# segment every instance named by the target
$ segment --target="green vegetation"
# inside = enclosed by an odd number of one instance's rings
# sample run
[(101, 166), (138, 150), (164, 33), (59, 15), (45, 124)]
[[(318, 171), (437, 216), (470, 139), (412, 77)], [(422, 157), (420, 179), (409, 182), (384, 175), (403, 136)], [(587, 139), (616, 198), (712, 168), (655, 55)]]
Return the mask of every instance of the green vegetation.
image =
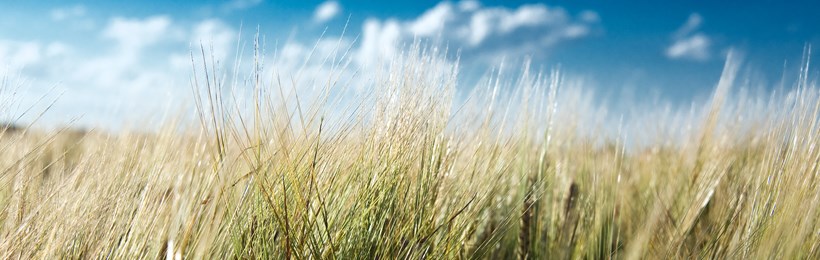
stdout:
[(623, 139), (619, 124), (588, 125), (582, 118), (609, 116), (583, 107), (583, 95), (577, 95), (559, 73), (531, 74), (526, 66), (518, 80), (493, 77), (477, 88), (464, 103), (456, 102), (456, 67), (442, 60), (438, 52), (413, 47), (382, 75), (376, 75), (372, 92), (355, 96), (338, 94), (337, 73), (352, 70), (341, 61), (331, 67), (314, 96), (297, 95), (298, 76), (278, 75), (265, 84), (257, 67), (248, 81), (255, 88), (250, 110), (236, 103), (211, 62), (196, 61), (195, 89), (198, 125), (179, 119), (152, 134), (22, 130), (0, 134), (0, 259), (106, 258), (111, 259), (175, 258), (334, 259), (582, 259), (759, 258), (820, 259), (820, 131), (820, 91), (803, 75), (792, 93), (760, 98), (732, 94), (738, 64), (730, 57), (710, 105), (676, 122), (670, 114), (640, 121), (641, 135)]

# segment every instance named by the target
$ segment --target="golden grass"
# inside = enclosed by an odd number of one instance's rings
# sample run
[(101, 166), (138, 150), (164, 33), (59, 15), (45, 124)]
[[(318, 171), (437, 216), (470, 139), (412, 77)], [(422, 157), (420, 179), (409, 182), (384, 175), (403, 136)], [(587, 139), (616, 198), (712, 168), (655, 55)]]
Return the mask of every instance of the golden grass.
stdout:
[[(247, 114), (227, 96), (225, 84), (208, 62), (197, 61), (195, 89), (199, 128), (180, 120), (155, 133), (39, 132), (33, 129), (0, 135), (0, 259), (110, 258), (115, 259), (155, 258), (364, 259), (382, 258), (481, 259), (739, 258), (820, 258), (820, 189), (818, 185), (820, 96), (815, 84), (802, 81), (789, 95), (773, 96), (767, 101), (755, 103), (755, 99), (731, 99), (737, 64), (730, 56), (710, 107), (682, 122), (692, 127), (676, 137), (646, 131), (625, 139), (605, 124), (599, 135), (578, 134), (590, 127), (574, 117), (594, 116), (573, 93), (559, 74), (523, 74), (519, 79), (507, 82), (497, 77), (477, 89), (466, 104), (454, 106), (457, 68), (441, 60), (439, 52), (414, 47), (393, 63), (388, 73), (377, 76), (371, 95), (361, 95), (358, 100), (334, 99), (335, 74), (348, 66), (335, 66), (315, 97), (297, 96), (297, 80), (292, 75), (275, 75), (269, 84), (255, 77), (253, 107)], [(680, 141), (637, 145), (630, 140), (654, 138), (653, 134)], [(667, 130), (661, 121), (647, 121), (640, 124)]]

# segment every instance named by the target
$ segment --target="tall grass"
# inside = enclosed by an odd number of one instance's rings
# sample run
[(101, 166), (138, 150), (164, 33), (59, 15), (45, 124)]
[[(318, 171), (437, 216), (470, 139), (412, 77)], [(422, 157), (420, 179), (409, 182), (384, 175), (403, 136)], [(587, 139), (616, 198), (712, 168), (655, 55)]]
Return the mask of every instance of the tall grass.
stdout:
[[(347, 95), (343, 73), (354, 71), (345, 51), (326, 61), (327, 75), (305, 75), (275, 72), (269, 79), (257, 61), (247, 77), (226, 78), (207, 53), (192, 55), (195, 74), (192, 79), (198, 122), (172, 121), (155, 133), (128, 132), (0, 131), (0, 259), (112, 258), (119, 259), (150, 258), (372, 259), (376, 258), (489, 259), (788, 258), (820, 258), (820, 190), (818, 186), (820, 93), (805, 71), (790, 93), (740, 97), (734, 89), (739, 64), (736, 58), (729, 57), (712, 101), (688, 114), (616, 124), (589, 124), (587, 118), (611, 119), (558, 72), (534, 73), (525, 65), (519, 78), (507, 78), (496, 72), (460, 102), (456, 90), (458, 67), (437, 49), (414, 46), (387, 65), (387, 71), (365, 76), (374, 80), (366, 94)], [(251, 86), (250, 105), (238, 102), (237, 86)], [(655, 138), (676, 138), (676, 142), (647, 142)], [(632, 124), (646, 131), (626, 131)], [(303, 91), (306, 84), (319, 91)]]

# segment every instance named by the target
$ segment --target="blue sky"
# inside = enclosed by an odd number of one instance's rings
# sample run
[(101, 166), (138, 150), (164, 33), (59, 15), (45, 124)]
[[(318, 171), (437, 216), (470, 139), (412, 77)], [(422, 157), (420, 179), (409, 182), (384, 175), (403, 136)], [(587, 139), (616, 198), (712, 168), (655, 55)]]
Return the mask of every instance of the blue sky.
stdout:
[(808, 1), (591, 1), (585, 0), (537, 2), (533, 1), (300, 1), (235, 0), (225, 1), (0, 1), (0, 69), (26, 82), (19, 87), (18, 98), (23, 107), (50, 93), (62, 94), (46, 118), (48, 122), (61, 123), (81, 115), (80, 124), (120, 124), (129, 115), (146, 116), (177, 105), (190, 97), (189, 45), (200, 41), (213, 42), (216, 56), (229, 62), (236, 48), (237, 37), (250, 41), (257, 26), (265, 36), (270, 53), (275, 48), (282, 54), (278, 66), (299, 66), (298, 55), (305, 55), (327, 30), (320, 46), (327, 46), (340, 40), (351, 45), (355, 64), (364, 67), (398, 52), (403, 44), (417, 37), (461, 50), (463, 88), (503, 59), (509, 63), (520, 63), (524, 57), (532, 57), (535, 67), (552, 68), (559, 65), (566, 74), (581, 78), (599, 94), (612, 100), (627, 95), (634, 100), (658, 99), (675, 104), (684, 104), (709, 95), (720, 74), (726, 52), (731, 48), (743, 55), (746, 76), (770, 90), (782, 78), (796, 77), (804, 45), (820, 46), (820, 3)]

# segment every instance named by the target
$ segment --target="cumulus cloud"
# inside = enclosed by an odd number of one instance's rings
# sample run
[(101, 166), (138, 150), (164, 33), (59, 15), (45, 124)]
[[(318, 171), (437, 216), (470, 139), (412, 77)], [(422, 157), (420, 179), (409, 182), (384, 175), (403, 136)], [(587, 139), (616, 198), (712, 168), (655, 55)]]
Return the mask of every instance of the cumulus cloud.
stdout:
[(363, 26), (363, 39), (359, 54), (365, 60), (371, 60), (375, 57), (394, 54), (398, 45), (413, 39), (425, 38), (439, 40), (453, 48), (460, 48), (463, 52), (475, 54), (470, 56), (486, 56), (491, 57), (527, 55), (537, 55), (560, 43), (589, 36), (600, 20), (597, 13), (588, 10), (574, 16), (561, 7), (554, 7), (541, 4), (527, 4), (516, 8), (498, 7), (487, 7), (474, 0), (467, 0), (456, 3), (442, 2), (427, 10), (415, 19), (403, 20), (392, 18), (383, 21), (372, 18), (367, 20)]
[(439, 33), (444, 29), (445, 24), (452, 21), (456, 15), (454, 6), (448, 2), (444, 2), (427, 11), (413, 21), (407, 24), (409, 31), (414, 34), (420, 36), (434, 36), (434, 34)]
[(323, 23), (335, 17), (340, 13), (341, 9), (341, 5), (337, 1), (333, 0), (329, 0), (319, 5), (316, 9), (314, 13), (313, 18), (314, 22), (319, 23)]
[(366, 20), (363, 25), (362, 40), (358, 51), (359, 61), (365, 63), (372, 64), (382, 59), (388, 59), (397, 53), (397, 45), (402, 35), (402, 28), (398, 21), (392, 19), (382, 22), (376, 19), (371, 18)]
[(675, 59), (699, 61), (707, 61), (710, 57), (710, 50), (712, 43), (710, 37), (701, 32), (698, 31), (703, 22), (702, 17), (696, 13), (692, 13), (685, 23), (673, 34), (673, 43), (668, 46), (665, 51), (665, 55), (671, 59)]

